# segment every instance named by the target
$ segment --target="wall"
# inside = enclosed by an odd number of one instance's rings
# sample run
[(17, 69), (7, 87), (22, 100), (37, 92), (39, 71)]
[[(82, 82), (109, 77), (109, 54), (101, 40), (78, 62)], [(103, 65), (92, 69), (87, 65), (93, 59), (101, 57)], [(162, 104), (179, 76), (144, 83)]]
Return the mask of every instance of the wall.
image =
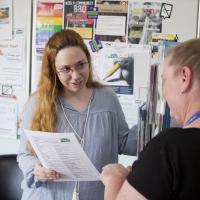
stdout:
[(165, 2), (171, 4), (173, 4), (173, 8), (171, 18), (169, 19), (165, 18), (162, 29), (163, 28), (162, 32), (165, 33), (173, 33), (177, 34), (181, 42), (182, 41), (193, 38), (197, 37), (198, 18), (199, 0), (189, 0), (191, 1), (185, 0), (166, 0), (162, 2)]
[(3, 154), (16, 154), (18, 151), (19, 144), (19, 140), (15, 139), (0, 138), (0, 155)]

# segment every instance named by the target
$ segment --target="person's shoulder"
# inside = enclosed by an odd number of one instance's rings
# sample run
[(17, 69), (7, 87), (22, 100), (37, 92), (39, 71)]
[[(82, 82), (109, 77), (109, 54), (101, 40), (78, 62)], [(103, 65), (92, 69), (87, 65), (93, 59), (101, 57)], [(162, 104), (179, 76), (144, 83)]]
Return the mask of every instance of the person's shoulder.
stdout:
[(23, 120), (23, 126), (26, 127), (28, 123), (29, 125), (30, 123), (30, 121), (33, 114), (35, 110), (36, 98), (35, 94), (31, 94), (33, 95), (30, 95), (27, 101), (24, 105), (21, 113), (20, 114), (20, 119), (21, 123)]
[(198, 128), (187, 128), (173, 127), (175, 128), (170, 128), (163, 131), (158, 134), (155, 138), (157, 140), (173, 140), (177, 139), (177, 141), (180, 137), (182, 138), (188, 136), (188, 135), (191, 136), (194, 134), (198, 133), (199, 135), (200, 129)]
[(196, 138), (196, 140), (199, 140), (200, 138), (200, 133), (199, 135), (200, 129), (198, 128), (184, 128), (176, 127), (174, 128), (170, 128), (162, 131), (151, 140), (150, 140), (149, 144), (155, 146), (156, 148), (156, 146), (160, 148), (161, 147), (168, 146), (172, 147), (176, 147), (178, 145), (182, 142), (183, 143), (187, 142), (188, 139), (192, 139)]
[(108, 100), (110, 99), (112, 100), (117, 99), (117, 96), (111, 87), (106, 86), (102, 88), (95, 89), (95, 92), (98, 94), (96, 95), (102, 99)]
[(115, 95), (116, 97), (116, 95), (112, 88), (108, 86), (104, 86), (104, 87), (94, 89), (99, 93), (105, 95)]
[(174, 144), (176, 139), (177, 140), (180, 136), (181, 138), (181, 132), (182, 134), (183, 130), (184, 129), (176, 127), (178, 128), (171, 128), (164, 130), (160, 132), (154, 137), (150, 140), (147, 146), (151, 145), (149, 146), (159, 147), (159, 148), (163, 146), (167, 143), (172, 143)]
[(27, 104), (29, 106), (35, 105), (36, 101), (36, 93), (34, 93), (30, 95), (28, 99)]
[(142, 152), (141, 151), (141, 155), (147, 153), (152, 153), (157, 155), (157, 153), (161, 152), (165, 149), (168, 149), (170, 145), (175, 146), (176, 146), (176, 142), (174, 141), (174, 137), (176, 137), (176, 134), (182, 132), (182, 129), (180, 128), (171, 128), (164, 130), (160, 132), (147, 143), (144, 148)]
[[(112, 89), (113, 88), (108, 87), (105, 87), (101, 88), (96, 88), (94, 94), (93, 101), (93, 105), (95, 105), (95, 111), (106, 111), (117, 112), (115, 111), (119, 109), (119, 101), (117, 97), (117, 96)], [(94, 107), (93, 108), (94, 110)]]
[(183, 128), (177, 127), (173, 127), (175, 128), (169, 128), (162, 131), (156, 136), (156, 138), (161, 139), (161, 138), (165, 139), (170, 138), (175, 136), (175, 134), (179, 134), (178, 135), (183, 131)]
[(34, 93), (30, 95), (27, 101), (24, 106), (24, 110), (23, 108), (24, 112), (26, 111), (30, 112), (33, 110), (34, 110), (36, 102), (36, 94)]

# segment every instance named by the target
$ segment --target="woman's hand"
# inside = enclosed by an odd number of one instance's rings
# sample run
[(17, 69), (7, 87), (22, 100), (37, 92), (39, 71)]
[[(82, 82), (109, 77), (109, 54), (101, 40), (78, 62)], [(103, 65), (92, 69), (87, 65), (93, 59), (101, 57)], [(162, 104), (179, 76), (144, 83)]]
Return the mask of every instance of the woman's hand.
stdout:
[(103, 166), (103, 170), (101, 174), (101, 179), (105, 186), (107, 185), (114, 184), (119, 185), (121, 186), (126, 178), (130, 171), (130, 168), (125, 168), (123, 165), (119, 164), (109, 164), (104, 167)]
[(112, 200), (116, 199), (117, 196), (126, 178), (130, 171), (130, 168), (125, 168), (123, 165), (119, 164), (110, 164), (103, 167), (103, 170), (101, 174), (101, 179), (105, 186), (104, 199), (107, 200)]
[(40, 181), (44, 182), (47, 181), (51, 181), (56, 180), (60, 178), (60, 174), (57, 172), (53, 170), (48, 169), (39, 164), (35, 166), (34, 170), (34, 174), (36, 178)]

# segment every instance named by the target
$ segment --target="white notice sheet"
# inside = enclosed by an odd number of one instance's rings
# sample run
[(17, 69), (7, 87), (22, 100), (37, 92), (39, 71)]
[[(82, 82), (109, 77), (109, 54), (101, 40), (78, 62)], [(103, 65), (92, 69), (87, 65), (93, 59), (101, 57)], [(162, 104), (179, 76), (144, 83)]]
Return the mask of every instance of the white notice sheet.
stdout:
[(60, 173), (61, 173), (61, 178), (56, 181), (96, 181), (100, 180), (100, 175), (99, 173), (87, 156), (73, 133), (48, 133), (37, 131), (24, 130), (28, 138), (38, 157), (42, 165), (47, 168), (52, 169)]

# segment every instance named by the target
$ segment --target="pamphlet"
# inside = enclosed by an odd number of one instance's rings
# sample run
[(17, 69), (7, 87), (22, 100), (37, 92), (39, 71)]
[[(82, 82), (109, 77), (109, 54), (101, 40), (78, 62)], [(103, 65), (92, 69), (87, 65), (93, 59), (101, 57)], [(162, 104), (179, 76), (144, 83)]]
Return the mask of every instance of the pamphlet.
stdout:
[(100, 174), (89, 159), (86, 154), (83, 150), (77, 139), (73, 133), (50, 133), (38, 131), (24, 130), (32, 146), (40, 161), (43, 166), (49, 169), (53, 169), (61, 174), (61, 178), (55, 181), (100, 181)]

